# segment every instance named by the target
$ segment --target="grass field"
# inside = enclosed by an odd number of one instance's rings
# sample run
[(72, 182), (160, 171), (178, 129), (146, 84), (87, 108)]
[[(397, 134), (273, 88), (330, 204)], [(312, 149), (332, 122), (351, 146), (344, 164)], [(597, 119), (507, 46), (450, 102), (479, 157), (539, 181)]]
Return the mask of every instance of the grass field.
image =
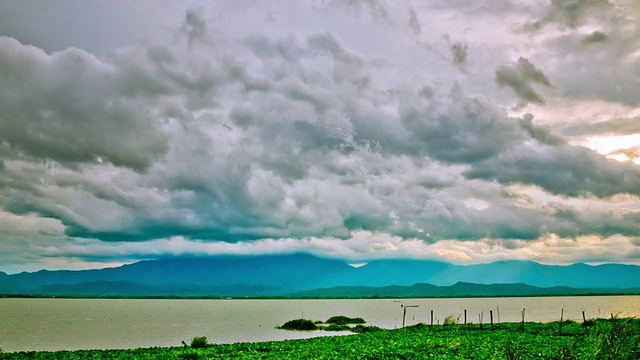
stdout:
[(478, 324), (433, 326), (421, 324), (397, 330), (384, 330), (353, 335), (272, 342), (210, 345), (195, 349), (188, 346), (169, 348), (155, 348), (128, 350), (101, 350), (5, 353), (0, 354), (0, 359), (373, 359), (509, 359), (640, 359), (640, 321), (635, 319), (596, 319), (585, 323), (565, 322), (561, 332), (559, 323), (526, 323), (523, 330), (521, 323), (507, 323), (491, 326), (486, 324), (481, 328)]

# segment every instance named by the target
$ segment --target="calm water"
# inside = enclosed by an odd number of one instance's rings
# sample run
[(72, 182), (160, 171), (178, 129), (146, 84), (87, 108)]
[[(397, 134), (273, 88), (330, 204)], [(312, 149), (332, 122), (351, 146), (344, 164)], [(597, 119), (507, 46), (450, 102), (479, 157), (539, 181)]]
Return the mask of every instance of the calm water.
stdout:
[(248, 342), (299, 338), (326, 335), (326, 333), (299, 333), (277, 330), (273, 328), (293, 318), (303, 317), (322, 321), (335, 314), (364, 318), (369, 324), (387, 328), (401, 327), (402, 322), (402, 305), (420, 305), (407, 309), (407, 325), (430, 321), (430, 311), (434, 310), (435, 322), (441, 321), (448, 315), (460, 316), (467, 308), (469, 321), (478, 322), (478, 313), (484, 310), (484, 321), (489, 322), (489, 310), (493, 310), (497, 322), (498, 307), (501, 321), (519, 321), (521, 308), (526, 308), (526, 321), (550, 321), (558, 319), (562, 308), (567, 319), (581, 320), (581, 311), (586, 311), (587, 317), (609, 317), (611, 313), (621, 316), (640, 316), (640, 296), (599, 296), (593, 297), (495, 298), (440, 299), (366, 300), (151, 300), (107, 299), (0, 299), (0, 347), (6, 351), (108, 348), (130, 348), (160, 346), (179, 346), (182, 339), (187, 342), (195, 336), (207, 336), (210, 341), (218, 343)]

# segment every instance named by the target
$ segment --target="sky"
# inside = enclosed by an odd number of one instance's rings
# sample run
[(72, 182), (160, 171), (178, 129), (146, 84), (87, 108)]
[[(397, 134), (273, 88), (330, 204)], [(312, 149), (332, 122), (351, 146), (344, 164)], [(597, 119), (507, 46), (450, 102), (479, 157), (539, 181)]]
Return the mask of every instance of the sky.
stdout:
[(0, 0), (0, 270), (9, 273), (47, 269), (99, 268), (164, 257), (233, 254), (280, 254), (300, 252), (357, 263), (384, 258), (425, 259), (469, 264), (508, 260), (531, 260), (547, 264), (596, 263), (640, 263), (640, 4), (635, 0), (310, 0), (252, 1)]

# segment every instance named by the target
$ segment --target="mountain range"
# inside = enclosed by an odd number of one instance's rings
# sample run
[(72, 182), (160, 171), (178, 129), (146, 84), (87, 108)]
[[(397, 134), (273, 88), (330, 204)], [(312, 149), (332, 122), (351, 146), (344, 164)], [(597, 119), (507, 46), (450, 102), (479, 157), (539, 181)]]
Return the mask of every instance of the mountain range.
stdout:
[(274, 256), (221, 256), (201, 258), (176, 258), (144, 261), (113, 268), (71, 271), (71, 270), (26, 272), (10, 275), (0, 272), (0, 294), (11, 295), (61, 296), (281, 296), (304, 297), (359, 297), (378, 296), (392, 297), (544, 295), (611, 293), (638, 293), (640, 288), (640, 266), (613, 264), (596, 265), (577, 264), (565, 266), (545, 265), (530, 261), (506, 261), (475, 265), (460, 265), (424, 260), (377, 260), (360, 267), (354, 267), (340, 260), (324, 259), (305, 254), (293, 254)]

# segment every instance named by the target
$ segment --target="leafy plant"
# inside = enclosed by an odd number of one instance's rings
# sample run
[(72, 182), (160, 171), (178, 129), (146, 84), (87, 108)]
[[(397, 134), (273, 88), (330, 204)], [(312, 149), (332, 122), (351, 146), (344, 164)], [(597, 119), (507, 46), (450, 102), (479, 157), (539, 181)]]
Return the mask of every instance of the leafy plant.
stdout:
[(200, 348), (206, 348), (209, 344), (206, 336), (202, 336), (200, 337), (194, 337), (191, 341), (190, 347), (195, 349)]
[(351, 329), (348, 325), (336, 324), (332, 324), (324, 328), (325, 331), (350, 331)]
[(385, 330), (376, 326), (372, 326), (356, 325), (355, 327), (351, 328), (351, 331), (355, 333), (367, 333), (383, 331)]
[(186, 360), (198, 360), (199, 358), (199, 356), (197, 352), (190, 352), (188, 353), (184, 353), (180, 355), (180, 358)]
[(364, 324), (367, 322), (363, 319), (358, 317), (356, 318), (352, 318), (345, 316), (333, 316), (326, 321), (327, 324), (336, 324), (340, 325), (353, 324)]
[(302, 319), (296, 319), (288, 321), (284, 324), (277, 329), (287, 330), (308, 331), (318, 330), (319, 328), (315, 322), (311, 320), (300, 318)]
[(505, 351), (505, 358), (508, 360), (520, 360), (521, 358), (521, 356), (514, 351), (512, 341), (509, 340), (507, 343)]
[(447, 315), (444, 320), (443, 325), (452, 325), (459, 324), (459, 316), (457, 317), (452, 316), (454, 315)]

